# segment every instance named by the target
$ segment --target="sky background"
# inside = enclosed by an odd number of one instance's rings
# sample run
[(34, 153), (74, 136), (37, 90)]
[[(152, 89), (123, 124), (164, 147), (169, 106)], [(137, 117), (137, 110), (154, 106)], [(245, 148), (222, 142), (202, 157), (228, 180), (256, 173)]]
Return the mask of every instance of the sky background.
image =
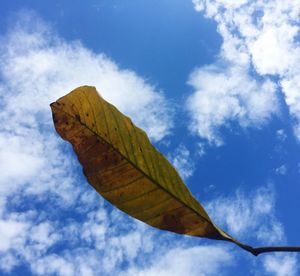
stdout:
[(300, 76), (300, 0), (236, 0), (138, 0), (40, 1), (2, 0), (0, 4), (0, 193), (0, 275), (257, 275), (299, 275), (299, 255), (289, 253), (272, 253), (254, 257), (230, 243), (182, 236), (155, 229), (129, 217), (102, 199), (85, 180), (80, 166), (69, 144), (61, 140), (53, 126), (49, 104), (80, 85), (94, 85), (104, 98), (116, 106), (147, 132), (155, 146), (174, 164), (190, 189), (216, 223), (236, 238), (253, 246), (278, 245), (299, 245), (300, 175)]

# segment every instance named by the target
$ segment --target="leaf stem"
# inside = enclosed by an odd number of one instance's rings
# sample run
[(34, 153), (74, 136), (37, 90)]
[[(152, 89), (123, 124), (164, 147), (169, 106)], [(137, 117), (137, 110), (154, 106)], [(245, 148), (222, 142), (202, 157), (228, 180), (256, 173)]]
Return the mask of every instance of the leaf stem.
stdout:
[(250, 246), (243, 244), (236, 244), (245, 250), (251, 253), (255, 256), (258, 256), (259, 254), (271, 252), (300, 252), (300, 246), (278, 246), (262, 247), (258, 247), (254, 248)]

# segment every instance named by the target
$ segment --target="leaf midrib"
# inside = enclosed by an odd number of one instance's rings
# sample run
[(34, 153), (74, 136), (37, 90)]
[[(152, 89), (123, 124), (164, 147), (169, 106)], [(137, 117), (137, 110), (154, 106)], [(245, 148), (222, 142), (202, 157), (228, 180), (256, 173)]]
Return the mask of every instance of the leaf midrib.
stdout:
[[(58, 108), (56, 105), (52, 105), (55, 103), (57, 104), (59, 102), (55, 102), (50, 104), (51, 107), (60, 111), (61, 111), (68, 116), (72, 118), (75, 122), (76, 123), (80, 124), (86, 128), (98, 137), (105, 143), (111, 147), (123, 158), (129, 163), (138, 171), (142, 174), (148, 179), (164, 191), (184, 205), (187, 208), (194, 212), (203, 219), (211, 225), (220, 235), (226, 239), (217, 227), (209, 220), (203, 216), (196, 210), (185, 202), (179, 198), (160, 184), (150, 176), (141, 169), (129, 159), (121, 153), (121, 152), (98, 133), (97, 133), (93, 130), (87, 125), (83, 123), (82, 122), (81, 120), (77, 120), (75, 117), (68, 113), (62, 108)], [(224, 232), (223, 229), (222, 232)]]

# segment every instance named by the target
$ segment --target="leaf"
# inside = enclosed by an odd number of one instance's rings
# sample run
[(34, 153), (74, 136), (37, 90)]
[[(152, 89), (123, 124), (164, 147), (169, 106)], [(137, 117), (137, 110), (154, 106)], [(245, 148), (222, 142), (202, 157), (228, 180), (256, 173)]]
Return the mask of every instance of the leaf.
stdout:
[(169, 162), (150, 142), (145, 132), (133, 124), (131, 119), (119, 112), (114, 106), (107, 102), (99, 95), (94, 87), (83, 86), (74, 90), (51, 105), (55, 127), (60, 136), (71, 143), (89, 183), (106, 199), (121, 210), (133, 217), (157, 228), (177, 233), (206, 238), (230, 241), (256, 255), (252, 247), (243, 244), (234, 239), (214, 224), (202, 206), (192, 195), (174, 168)]
[(123, 211), (136, 218), (152, 226), (177, 233), (198, 236), (220, 239), (231, 239), (226, 234), (214, 225), (204, 209), (194, 198), (181, 179), (177, 172), (164, 156), (152, 146), (145, 132), (133, 124), (131, 119), (122, 114), (112, 105), (99, 96), (95, 88), (86, 86), (78, 88), (51, 105), (56, 130), (63, 138), (71, 143), (83, 168), (84, 173), (90, 184), (106, 199)]

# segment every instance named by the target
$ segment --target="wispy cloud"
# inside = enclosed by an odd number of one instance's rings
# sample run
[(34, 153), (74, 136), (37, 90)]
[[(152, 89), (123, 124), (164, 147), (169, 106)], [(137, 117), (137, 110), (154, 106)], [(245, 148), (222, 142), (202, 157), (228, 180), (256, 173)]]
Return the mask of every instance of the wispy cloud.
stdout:
[[(0, 67), (1, 80), (0, 85), (0, 118), (2, 123), (0, 127), (0, 168), (3, 173), (0, 180), (0, 269), (6, 273), (21, 265), (26, 266), (33, 274), (42, 275), (48, 274), (67, 275), (111, 275), (123, 273), (129, 275), (153, 275), (151, 274), (181, 275), (187, 272), (191, 275), (218, 275), (234, 264), (234, 253), (224, 246), (192, 245), (188, 242), (178, 241), (165, 232), (160, 236), (153, 229), (123, 215), (120, 211), (112, 209), (109, 204), (104, 202), (84, 180), (70, 146), (60, 140), (54, 131), (48, 104), (80, 84), (90, 84), (98, 87), (102, 95), (131, 117), (150, 134), (153, 140), (160, 140), (168, 134), (172, 125), (170, 109), (162, 93), (149, 84), (133, 71), (120, 69), (116, 63), (104, 55), (95, 53), (85, 47), (79, 42), (68, 42), (61, 38), (35, 14), (24, 12), (15, 20), (15, 24), (1, 39), (0, 54), (1, 58)], [(268, 202), (272, 205), (272, 200), (261, 200), (259, 214), (272, 214)], [(188, 160), (189, 154), (183, 146), (178, 153)], [(244, 196), (240, 196), (246, 203), (239, 204), (246, 207), (248, 201)], [(265, 265), (271, 271), (273, 266), (271, 261)], [(239, 226), (237, 232), (244, 233), (243, 226)], [(265, 231), (261, 230), (261, 235), (270, 229), (268, 223)], [(281, 229), (280, 223), (277, 223), (279, 236)], [(254, 196), (255, 200), (260, 202), (260, 196)], [(221, 208), (215, 211), (223, 213)], [(252, 200), (250, 205), (255, 206)]]
[(195, 90), (194, 94), (190, 96), (187, 102), (187, 108), (192, 119), (191, 130), (212, 144), (217, 145), (222, 145), (223, 138), (219, 130), (222, 126), (230, 126), (231, 122), (236, 121), (243, 127), (255, 126), (259, 127), (269, 119), (271, 115), (278, 111), (278, 105), (275, 84), (269, 80), (262, 81), (258, 81), (249, 76), (247, 68), (233, 64), (232, 66), (228, 65), (225, 68), (214, 65), (203, 67), (195, 70), (190, 76), (189, 83)]
[[(19, 14), (6, 34), (1, 37), (0, 56), (0, 99), (1, 103), (0, 118), (2, 122), (0, 129), (0, 169), (2, 173), (0, 181), (0, 269), (8, 271), (21, 264), (28, 266), (33, 273), (43, 275), (50, 273), (65, 275), (110, 273), (124, 263), (134, 261), (142, 247), (144, 252), (151, 251), (151, 246), (146, 246), (152, 234), (142, 235), (146, 232), (132, 220), (127, 220), (119, 213), (109, 212), (109, 206), (103, 207), (103, 202), (85, 182), (70, 146), (60, 140), (54, 131), (49, 104), (56, 99), (80, 85), (87, 84), (96, 86), (104, 97), (132, 117), (137, 124), (146, 129), (153, 140), (160, 140), (169, 133), (172, 126), (171, 108), (166, 102), (163, 93), (156, 89), (133, 71), (120, 69), (116, 63), (102, 54), (97, 54), (86, 48), (79, 42), (67, 42), (60, 37), (44, 22), (35, 13), (26, 11)], [(116, 221), (115, 227), (110, 225), (111, 219)]]
[(174, 166), (179, 172), (182, 178), (185, 179), (189, 178), (193, 173), (195, 169), (195, 165), (192, 157), (189, 150), (182, 144), (180, 144), (175, 150), (172, 154), (170, 154), (169, 158), (171, 162)]
[[(299, 45), (300, 5), (297, 1), (287, 1), (283, 2), (279, 0), (265, 1), (242, 1), (208, 0), (193, 0), (195, 9), (204, 13), (206, 17), (211, 18), (217, 22), (219, 34), (223, 37), (223, 41), (217, 61), (214, 65), (198, 69), (192, 74), (190, 83), (196, 91), (190, 98), (188, 106), (193, 119), (192, 129), (210, 142), (219, 144), (223, 141), (217, 131), (222, 126), (228, 126), (232, 120), (238, 121), (241, 126), (256, 126), (266, 122), (272, 115), (277, 113), (278, 109), (276, 91), (282, 92), (291, 115), (295, 121), (293, 125), (296, 137), (300, 140), (300, 92), (298, 79), (300, 75), (300, 49)], [(230, 73), (236, 70), (238, 68), (237, 74)], [(274, 83), (274, 78), (280, 79)]]
[(131, 116), (136, 123), (145, 129), (152, 139), (159, 140), (168, 134), (172, 125), (171, 108), (166, 102), (162, 92), (156, 89), (133, 71), (119, 68), (116, 63), (102, 53), (98, 54), (84, 47), (79, 41), (67, 42), (56, 35), (46, 23), (41, 21), (38, 16), (27, 12), (17, 19), (17, 22), (5, 36), (1, 38), (1, 75), (3, 81), (1, 87), (1, 99), (7, 112), (2, 112), (2, 118), (8, 120), (7, 115), (16, 115), (10, 119), (20, 123), (33, 126), (37, 124), (34, 116), (39, 112), (44, 112), (45, 120), (51, 121), (46, 117), (49, 112), (49, 103), (80, 85), (95, 85), (103, 97), (115, 105), (122, 111)]
[(280, 222), (276, 219), (275, 208), (275, 199), (274, 188), (270, 185), (258, 189), (251, 193), (246, 193), (239, 190), (232, 196), (226, 197), (220, 197), (213, 200), (207, 204), (207, 210), (216, 223), (228, 230), (228, 232), (241, 239), (246, 238), (248, 239), (253, 238), (261, 241), (265, 243), (269, 243), (280, 242), (284, 240), (284, 230)]
[(184, 248), (180, 248), (172, 249), (162, 256), (156, 256), (153, 265), (147, 268), (138, 270), (134, 269), (129, 270), (126, 275), (152, 276), (150, 275), (174, 276), (189, 275), (193, 276), (200, 275), (224, 275), (229, 267), (234, 266), (233, 257), (228, 251), (221, 247), (215, 246), (194, 246), (196, 247)]
[(276, 138), (281, 142), (282, 142), (286, 141), (287, 137), (287, 135), (284, 130), (285, 129), (280, 129), (276, 131)]
[(285, 175), (287, 172), (287, 166), (286, 165), (283, 165), (279, 166), (279, 167), (275, 169), (275, 172), (280, 175)]
[[(255, 246), (277, 245), (286, 243), (286, 238), (283, 226), (276, 216), (275, 207), (275, 193), (273, 185), (269, 184), (249, 193), (238, 190), (233, 196), (216, 198), (207, 204), (207, 208), (208, 212), (215, 222), (235, 237), (244, 242), (248, 242)], [(261, 275), (263, 268), (268, 275), (297, 275), (298, 267), (298, 262), (297, 255), (286, 253), (275, 253), (275, 255), (264, 255), (260, 260), (256, 260), (254, 264), (258, 274), (256, 275)], [(258, 240), (260, 245), (256, 245)]]
[(284, 276), (294, 276), (298, 275), (298, 268), (297, 259), (295, 255), (291, 254), (283, 254), (278, 253), (272, 256), (266, 256), (264, 260), (264, 267), (269, 274), (269, 275)]
[[(3, 123), (0, 127), (0, 169), (4, 172), (0, 180), (0, 271), (9, 273), (21, 265), (27, 267), (33, 274), (40, 275), (52, 274), (61, 275), (109, 275), (122, 273), (127, 275), (157, 272), (161, 270), (167, 275), (189, 271), (191, 275), (207, 275), (217, 273), (232, 264), (232, 257), (228, 249), (216, 246), (196, 246), (177, 242), (175, 237), (165, 233), (161, 236), (150, 227), (126, 217), (119, 211), (113, 209), (99, 197), (85, 181), (70, 146), (60, 140), (54, 130), (48, 104), (78, 85), (89, 84), (97, 86), (104, 97), (116, 105), (150, 133), (152, 139), (159, 140), (169, 133), (172, 126), (171, 113), (162, 93), (156, 90), (131, 70), (121, 70), (113, 61), (101, 54), (94, 53), (77, 42), (66, 42), (35, 14), (24, 12), (16, 18), (15, 23), (1, 40), (1, 61), (0, 66), (1, 78), (0, 89), (1, 106), (0, 117)], [(183, 158), (179, 163), (189, 175), (191, 171), (188, 150), (181, 145), (176, 154)], [(202, 258), (194, 254), (207, 256), (206, 261)], [(177, 264), (171, 264), (176, 256)]]

